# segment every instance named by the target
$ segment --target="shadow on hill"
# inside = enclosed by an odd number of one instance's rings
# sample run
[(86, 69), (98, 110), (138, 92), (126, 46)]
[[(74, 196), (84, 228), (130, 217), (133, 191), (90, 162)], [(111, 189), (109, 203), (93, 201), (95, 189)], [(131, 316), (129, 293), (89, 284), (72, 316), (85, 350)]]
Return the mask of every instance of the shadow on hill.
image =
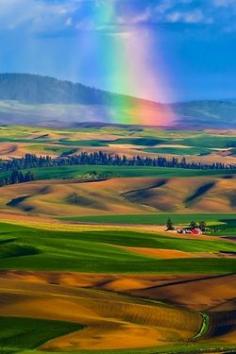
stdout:
[[(207, 336), (211, 338), (218, 338), (229, 334), (235, 331), (236, 331), (236, 310), (232, 310), (234, 311), (225, 311), (210, 313), (211, 322), (210, 324), (210, 328)], [(236, 305), (236, 301), (234, 300), (235, 305)]]
[(105, 204), (98, 200), (91, 198), (82, 196), (77, 193), (72, 193), (66, 197), (65, 200), (66, 203), (77, 206), (86, 207), (94, 209), (98, 209), (107, 210), (107, 208)]
[(233, 191), (230, 192), (229, 201), (230, 199), (230, 204), (232, 208), (236, 208), (236, 191), (231, 190)]
[(51, 193), (53, 190), (52, 186), (48, 185), (47, 185), (43, 187), (35, 194), (43, 195), (41, 194), (45, 195)]
[(15, 244), (13, 239), (12, 241), (7, 244), (1, 245), (0, 254), (0, 259), (7, 258), (29, 256), (37, 255), (37, 254), (41, 253), (40, 250), (35, 247), (27, 245), (23, 245), (16, 243)]
[(124, 193), (122, 196), (129, 201), (133, 203), (140, 202), (144, 204), (147, 204), (147, 199), (151, 196), (153, 195), (153, 190), (164, 186), (168, 183), (168, 180), (164, 179), (162, 179), (155, 182), (149, 186), (145, 188), (134, 190)]
[(196, 200), (201, 198), (202, 197), (215, 186), (216, 182), (210, 182), (201, 186), (195, 190), (195, 192), (186, 199), (185, 202), (187, 205), (188, 206), (189, 204), (193, 204)]
[(24, 204), (24, 202), (27, 202), (30, 198), (42, 195), (46, 195), (52, 192), (53, 190), (53, 188), (49, 185), (47, 185), (37, 190), (33, 193), (30, 195), (25, 195), (14, 198), (9, 201), (6, 205), (13, 208), (17, 208), (21, 210), (26, 212), (30, 212), (35, 210), (35, 207), (32, 205)]
[(28, 200), (31, 196), (27, 195), (23, 196), (21, 196), (13, 199), (9, 201), (6, 205), (11, 207), (21, 209), (21, 210), (26, 212), (30, 212), (36, 209), (35, 208), (35, 207), (31, 205), (24, 205), (23, 203)]

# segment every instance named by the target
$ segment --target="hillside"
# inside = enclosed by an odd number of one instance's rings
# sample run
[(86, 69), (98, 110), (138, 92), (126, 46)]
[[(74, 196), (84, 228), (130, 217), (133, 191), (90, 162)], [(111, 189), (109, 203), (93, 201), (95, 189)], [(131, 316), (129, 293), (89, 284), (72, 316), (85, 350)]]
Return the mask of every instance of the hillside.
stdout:
[(90, 105), (99, 104), (108, 104), (112, 98), (112, 94), (99, 90), (85, 86), (81, 84), (58, 80), (54, 78), (28, 74), (0, 74), (0, 100), (12, 100), (28, 104), (86, 104)]
[[(118, 124), (125, 123), (131, 124), (135, 122), (140, 123), (140, 119), (148, 125), (152, 124), (157, 116), (163, 118), (160, 120), (156, 119), (159, 126), (168, 126), (185, 129), (220, 128), (236, 128), (236, 100), (210, 101), (199, 101), (173, 104), (168, 107), (167, 105), (132, 97), (114, 94), (86, 86), (81, 84), (58, 80), (53, 78), (27, 74), (0, 74), (0, 124), (26, 124), (58, 127), (62, 126), (72, 127), (84, 122), (94, 123), (94, 122)], [(169, 120), (170, 110), (174, 113)]]
[(0, 199), (1, 211), (15, 213), (61, 217), (120, 215), (160, 213), (223, 213), (235, 213), (236, 208), (235, 201), (236, 186), (235, 179), (220, 178), (210, 177), (148, 178), (141, 177), (137, 178), (116, 178), (102, 181), (78, 183), (78, 180), (50, 180), (39, 181), (2, 187)]
[(210, 128), (208, 127), (225, 129), (228, 128), (236, 128), (236, 102), (235, 98), (230, 100), (211, 100), (195, 101), (183, 103), (174, 104), (172, 107), (174, 111), (180, 118), (178, 125), (179, 129), (182, 125), (183, 128), (191, 127), (192, 128)]

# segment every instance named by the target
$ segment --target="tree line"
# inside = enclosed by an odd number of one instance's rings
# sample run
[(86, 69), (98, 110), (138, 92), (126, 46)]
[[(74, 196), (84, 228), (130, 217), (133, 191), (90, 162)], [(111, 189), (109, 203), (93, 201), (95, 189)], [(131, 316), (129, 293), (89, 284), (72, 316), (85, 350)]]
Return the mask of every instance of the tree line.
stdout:
[(55, 157), (47, 156), (39, 156), (32, 154), (27, 154), (20, 158), (14, 158), (10, 160), (0, 160), (0, 171), (5, 172), (11, 172), (10, 174), (0, 178), (0, 186), (12, 184), (28, 182), (34, 180), (35, 178), (34, 174), (30, 171), (23, 173), (22, 170), (29, 170), (33, 168), (53, 167), (57, 167), (77, 165), (92, 165), (115, 166), (131, 166), (162, 167), (205, 170), (232, 170), (236, 168), (236, 165), (230, 164), (225, 164), (221, 162), (214, 163), (188, 162), (185, 157), (181, 158), (175, 158), (158, 157), (154, 158), (139, 156), (139, 155), (129, 158), (127, 156), (113, 155), (100, 151), (91, 153), (83, 152), (76, 155)]
[[(188, 226), (189, 229), (192, 230), (196, 228), (198, 228), (203, 232), (205, 232), (207, 229), (207, 225), (205, 221), (200, 221), (199, 223), (195, 221), (191, 221), (189, 225)], [(166, 223), (166, 230), (168, 231), (172, 231), (176, 229), (173, 222), (171, 218), (169, 218)]]
[(0, 180), (0, 185), (1, 187), (7, 185), (22, 183), (29, 182), (35, 180), (34, 174), (30, 171), (26, 172), (25, 174), (19, 170), (13, 170), (9, 176), (2, 177)]
[(159, 157), (153, 158), (140, 156), (138, 155), (130, 158), (126, 156), (113, 155), (100, 151), (91, 153), (83, 152), (76, 155), (55, 157), (55, 158), (48, 156), (38, 156), (31, 154), (27, 154), (21, 158), (14, 158), (10, 160), (0, 160), (0, 170), (5, 171), (11, 171), (45, 167), (55, 167), (75, 165), (99, 165), (122, 166), (146, 166), (159, 167), (180, 168), (189, 169), (212, 170), (230, 170), (236, 168), (236, 164), (225, 164), (221, 162), (210, 163), (196, 162), (188, 162), (185, 157), (180, 159), (175, 157), (173, 158)]

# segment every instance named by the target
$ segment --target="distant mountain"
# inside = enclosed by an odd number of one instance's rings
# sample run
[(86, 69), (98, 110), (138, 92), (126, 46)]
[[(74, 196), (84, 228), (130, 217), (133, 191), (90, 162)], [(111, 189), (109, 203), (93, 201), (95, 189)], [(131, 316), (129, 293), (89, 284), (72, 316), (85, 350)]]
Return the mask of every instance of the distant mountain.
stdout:
[(101, 102), (105, 102), (109, 99), (111, 95), (102, 91), (87, 87), (81, 84), (77, 84), (67, 81), (62, 81), (49, 77), (27, 74), (0, 74), (0, 100), (13, 100), (28, 104), (100, 104)]
[(12, 100), (27, 104), (64, 104), (69, 105), (73, 104), (92, 105), (110, 105), (114, 103), (119, 104), (123, 103), (125, 99), (127, 103), (134, 103), (138, 101), (144, 101), (131, 96), (120, 95), (89, 87), (79, 83), (73, 83), (69, 81), (64, 81), (49, 77), (29, 74), (0, 74), (0, 100)]
[[(138, 121), (138, 117), (141, 113), (144, 122), (147, 114), (147, 124), (152, 121), (156, 114), (163, 118), (160, 125), (168, 127), (170, 122), (168, 121), (167, 114), (169, 107), (175, 113), (176, 119), (172, 122), (171, 127), (186, 129), (221, 128), (236, 128), (236, 100), (208, 101), (201, 101), (173, 104), (169, 106), (163, 104), (128, 96), (115, 94), (86, 86), (81, 84), (58, 80), (54, 78), (28, 74), (0, 74), (0, 124), (26, 124), (35, 125), (72, 127), (82, 123), (125, 123)], [(140, 110), (136, 107), (142, 107)], [(152, 115), (152, 119), (148, 118)]]
[(179, 127), (188, 128), (212, 128), (231, 129), (236, 128), (236, 99), (227, 99), (223, 100), (204, 100), (173, 104), (172, 108), (179, 118), (177, 124)]

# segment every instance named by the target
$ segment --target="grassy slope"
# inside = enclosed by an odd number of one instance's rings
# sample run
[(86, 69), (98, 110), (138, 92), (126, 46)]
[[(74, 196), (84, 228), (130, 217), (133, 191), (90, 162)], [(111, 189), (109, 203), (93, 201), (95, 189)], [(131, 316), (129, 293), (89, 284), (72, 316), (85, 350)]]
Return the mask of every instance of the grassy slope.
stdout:
[(233, 136), (226, 136), (222, 135), (220, 136), (215, 134), (208, 134), (205, 133), (201, 134), (196, 134), (195, 136), (191, 137), (185, 137), (185, 138), (181, 140), (176, 140), (180, 143), (186, 144), (186, 145), (190, 146), (195, 147), (214, 148), (224, 148), (233, 147), (235, 144), (235, 137)]
[(210, 230), (212, 234), (219, 236), (225, 236), (232, 237), (236, 237), (236, 219), (234, 215), (234, 218), (227, 220), (227, 218), (222, 219), (222, 221), (225, 223), (217, 226), (213, 225), (212, 225)]
[[(0, 251), (0, 269), (56, 270), (60, 271), (65, 270), (85, 272), (110, 273), (146, 273), (150, 272), (159, 273), (223, 273), (234, 272), (236, 269), (236, 259), (215, 258), (183, 259), (178, 259), (164, 260), (141, 256), (127, 252), (118, 246), (148, 247), (152, 248), (171, 249), (181, 250), (191, 252), (216, 252), (220, 251), (231, 252), (236, 252), (236, 244), (220, 240), (219, 241), (185, 240), (151, 234), (145, 234), (127, 231), (121, 232), (114, 231), (86, 232), (64, 232), (39, 230), (6, 224), (0, 224), (1, 239), (5, 242)], [(20, 253), (23, 248), (24, 252)]]
[[(101, 145), (97, 142), (101, 141), (102, 144), (110, 143), (121, 144), (131, 144), (141, 146), (152, 147), (159, 144), (166, 143), (175, 145), (176, 144), (186, 145), (187, 147), (208, 148), (220, 148), (235, 147), (235, 134), (227, 135), (227, 133), (224, 135), (215, 133), (194, 131), (169, 131), (161, 130), (153, 128), (147, 128), (143, 127), (137, 128), (130, 126), (123, 127), (115, 126), (96, 128), (79, 127), (78, 129), (64, 129), (60, 130), (47, 128), (36, 128), (28, 126), (2, 126), (0, 129), (0, 137), (1, 141), (6, 141), (11, 142), (22, 141), (31, 143), (36, 141), (34, 137), (46, 134), (50, 135), (47, 137), (37, 138), (37, 142), (42, 144), (46, 142), (59, 143), (66, 146), (71, 145), (71, 146), (75, 145), (84, 146), (80, 143), (84, 140), (85, 146)], [(113, 141), (102, 137), (107, 134), (115, 136)], [(56, 137), (51, 138), (50, 133), (56, 134)], [(97, 135), (96, 139), (90, 139), (89, 134), (93, 137)], [(84, 135), (83, 139), (80, 138)]]
[[(91, 172), (95, 172), (99, 174), (103, 174), (110, 177), (163, 177), (167, 178), (178, 177), (211, 176), (218, 176), (231, 175), (235, 174), (236, 170), (223, 170), (219, 171), (215, 170), (196, 170), (176, 168), (143, 167), (121, 166), (106, 166), (84, 165), (79, 166), (66, 166), (60, 167), (38, 168), (31, 169), (35, 176), (35, 179), (39, 180), (50, 179), (68, 179), (79, 178)], [(8, 175), (10, 173), (2, 172), (0, 174), (0, 178)]]
[[(204, 259), (182, 260), (154, 260), (129, 253), (115, 247), (122, 245), (128, 246), (178, 249), (180, 250), (213, 252), (222, 250), (229, 251), (235, 251), (235, 245), (221, 241), (193, 241), (165, 238), (157, 235), (141, 234), (130, 232), (102, 232), (92, 233), (52, 232), (2, 224), (0, 224), (0, 239), (2, 243), (0, 249), (0, 268), (66, 270), (104, 272), (168, 272), (173, 273), (182, 272), (223, 273), (236, 271), (236, 259)], [(39, 350), (26, 351), (55, 336), (63, 334), (72, 329), (72, 324), (53, 323), (45, 321), (17, 319), (10, 323), (11, 319), (0, 319), (0, 347), (1, 354), (13, 353), (14, 349), (9, 351), (8, 344), (12, 345), (17, 342), (21, 354), (40, 354)], [(220, 175), (229, 174), (229, 171), (194, 171), (188, 170), (133, 167), (99, 166), (74, 166), (51, 169), (38, 169), (34, 171), (37, 178), (41, 179), (56, 178), (77, 178), (91, 171), (104, 172), (118, 177), (157, 176), (173, 177), (178, 176)], [(171, 140), (168, 133), (168, 143), (190, 146), (189, 150), (195, 153), (201, 149), (232, 147), (233, 137), (221, 137), (195, 133), (190, 138), (189, 133), (173, 133)], [(179, 353), (198, 353), (205, 347), (205, 352), (215, 352), (221, 350), (230, 350), (232, 346), (213, 342), (213, 344), (190, 344), (183, 346), (176, 346), (146, 350), (116, 351), (108, 351), (109, 354), (149, 354), (170, 352)], [(74, 146), (103, 146), (107, 144), (98, 141), (103, 133), (98, 131), (98, 139), (89, 139), (82, 144), (78, 137), (74, 138), (74, 131), (71, 131), (71, 142), (48, 138), (37, 140), (37, 144), (47, 151), (53, 149), (59, 154)], [(28, 136), (34, 129), (6, 128), (0, 141), (16, 143), (18, 142), (29, 143), (29, 150), (36, 141)], [(166, 220), (166, 216), (138, 216), (138, 220), (144, 223), (159, 223), (162, 217)], [(167, 133), (148, 131), (134, 132), (137, 137), (141, 136), (156, 137), (162, 136), (165, 141)], [(133, 223), (129, 215), (120, 221), (127, 223)], [(208, 216), (209, 222), (222, 217), (220, 216)], [(185, 217), (181, 216), (176, 221), (185, 222)], [(79, 351), (75, 354), (85, 354), (89, 351)], [(127, 134), (121, 128), (119, 134)], [(3, 136), (8, 129), (8, 137)], [(95, 353), (105, 354), (104, 350)], [(61, 143), (61, 148), (54, 145)], [(19, 334), (19, 327), (23, 329)]]
[(184, 214), (166, 213), (161, 214), (131, 215), (106, 215), (100, 216), (68, 217), (62, 218), (66, 220), (85, 222), (103, 223), (114, 224), (127, 224), (131, 225), (140, 224), (150, 225), (148, 224), (157, 225), (164, 225), (170, 216), (174, 224), (182, 224), (189, 223), (194, 220), (194, 221), (199, 222), (203, 220), (211, 224), (220, 224), (227, 221), (236, 220), (235, 214), (209, 214), (205, 213), (193, 214)]
[(72, 332), (77, 331), (83, 327), (74, 323), (70, 323), (57, 321), (53, 321), (34, 319), (26, 318), (0, 317), (0, 350), (1, 354), (14, 353), (18, 353), (23, 350), (27, 349), (31, 349), (35, 348), (56, 337), (65, 335)]
[[(18, 126), (2, 126), (0, 129), (0, 141), (7, 143), (25, 143), (29, 153), (35, 152), (35, 153), (44, 151), (49, 153), (54, 152), (59, 155), (62, 153), (74, 148), (106, 147), (107, 146), (131, 144), (138, 149), (148, 152), (157, 153), (172, 153), (178, 155), (203, 155), (211, 153), (213, 150), (218, 148), (222, 149), (231, 148), (233, 153), (235, 146), (235, 133), (222, 135), (219, 131), (219, 133), (184, 131), (167, 131), (150, 128), (127, 126), (126, 128), (117, 126), (111, 126), (96, 128), (91, 128), (80, 127), (76, 129), (59, 130)], [(157, 147), (161, 144), (167, 144), (169, 147)], [(182, 148), (177, 146), (182, 144)]]
[(180, 148), (173, 146), (174, 147), (169, 146), (167, 147), (162, 147), (148, 148), (144, 150), (145, 152), (161, 154), (168, 154), (181, 155), (197, 155), (195, 156), (203, 155), (207, 155), (211, 153), (212, 151), (208, 148), (195, 147), (190, 147)]
[(192, 221), (198, 222), (205, 221), (209, 228), (208, 233), (213, 235), (220, 236), (236, 237), (236, 218), (235, 214), (210, 214), (206, 213), (184, 214), (166, 213), (161, 214), (125, 215), (112, 215), (72, 217), (66, 217), (62, 218), (62, 219), (74, 222), (96, 223), (99, 224), (117, 224), (138, 225), (140, 224), (145, 225), (161, 225), (165, 224), (169, 216), (174, 224), (175, 225), (191, 224), (189, 223)]

